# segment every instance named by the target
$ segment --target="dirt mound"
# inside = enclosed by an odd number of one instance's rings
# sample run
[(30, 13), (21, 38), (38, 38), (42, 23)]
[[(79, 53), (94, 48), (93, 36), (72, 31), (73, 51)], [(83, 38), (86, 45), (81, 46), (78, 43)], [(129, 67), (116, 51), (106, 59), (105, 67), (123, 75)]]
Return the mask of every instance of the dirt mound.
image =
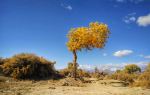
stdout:
[(77, 78), (76, 80), (73, 78), (67, 77), (69, 78), (65, 78), (59, 81), (59, 85), (64, 86), (74, 86), (81, 87), (86, 86), (84, 84), (84, 80)]

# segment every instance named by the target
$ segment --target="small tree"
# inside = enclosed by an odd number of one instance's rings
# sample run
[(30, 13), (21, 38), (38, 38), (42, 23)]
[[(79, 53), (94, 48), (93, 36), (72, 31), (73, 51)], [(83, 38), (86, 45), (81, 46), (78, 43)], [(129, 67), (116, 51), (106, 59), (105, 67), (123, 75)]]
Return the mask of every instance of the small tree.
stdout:
[(95, 73), (99, 73), (99, 69), (96, 67), (95, 66), (94, 71)]
[(75, 28), (71, 29), (67, 36), (69, 40), (68, 40), (67, 44), (68, 50), (72, 52), (74, 56), (73, 65), (74, 68), (73, 73), (74, 78), (76, 78), (77, 66), (77, 51), (81, 51), (83, 49), (92, 50), (94, 48), (102, 48), (106, 45), (105, 44), (110, 32), (109, 31), (109, 30), (106, 24), (95, 22), (91, 22), (93, 23), (90, 23), (88, 27), (83, 27)]
[(134, 64), (128, 64), (130, 65), (126, 65), (124, 69), (124, 71), (130, 74), (137, 72), (141, 72), (141, 71), (140, 67)]

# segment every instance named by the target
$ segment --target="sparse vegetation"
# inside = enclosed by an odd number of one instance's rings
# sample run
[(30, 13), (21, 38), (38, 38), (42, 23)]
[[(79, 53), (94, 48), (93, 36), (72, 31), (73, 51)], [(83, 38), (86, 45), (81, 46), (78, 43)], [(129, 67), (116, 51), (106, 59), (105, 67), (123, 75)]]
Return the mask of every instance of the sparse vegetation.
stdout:
[(130, 86), (136, 86), (141, 87), (150, 88), (150, 70), (149, 72), (150, 68), (150, 64), (148, 64), (148, 65), (144, 72), (140, 73), (138, 72), (141, 72), (140, 66), (139, 68), (137, 65), (132, 64), (130, 65), (124, 66), (126, 67), (122, 70), (118, 70), (113, 74), (110, 76), (112, 79), (124, 81), (129, 83)]
[[(5, 76), (9, 76), (12, 77), (16, 79), (40, 79), (48, 77), (50, 77), (54, 78), (55, 76), (60, 78), (65, 77), (73, 77), (73, 73), (74, 67), (73, 63), (69, 62), (67, 68), (64, 69), (59, 71), (55, 71), (54, 66), (55, 62), (51, 62), (41, 57), (36, 56), (35, 54), (22, 53), (20, 54), (14, 55), (13, 57), (4, 59), (2, 58), (0, 58), (1, 67), (0, 71), (1, 70)], [(81, 69), (77, 69), (77, 73), (76, 77), (81, 78), (91, 78), (104, 79), (107, 74), (107, 77), (113, 79), (123, 81), (129, 84), (129, 85), (150, 88), (150, 63), (142, 74), (141, 71), (140, 67), (134, 64), (131, 64), (126, 66), (125, 67), (123, 70), (116, 70), (116, 72), (108, 76), (107, 73), (101, 72), (99, 71), (97, 67), (95, 67), (95, 71), (93, 72), (89, 72)], [(77, 66), (78, 68), (78, 65)]]
[(68, 76), (72, 77), (71, 76), (73, 69), (73, 63), (69, 62), (67, 68), (65, 68), (61, 70), (59, 70), (59, 74), (64, 77)]
[(133, 83), (134, 82), (133, 75), (123, 72), (118, 72), (120, 73), (117, 72), (111, 75), (111, 77), (112, 79), (124, 81), (129, 83)]
[(134, 64), (129, 64), (128, 66), (127, 64), (123, 70), (118, 70), (113, 74), (111, 76), (112, 79), (124, 81), (129, 83), (130, 84), (131, 84), (137, 79), (139, 74), (137, 73), (141, 72), (141, 71), (140, 67)]
[(77, 76), (81, 78), (81, 77), (85, 77), (90, 78), (91, 77), (91, 73), (87, 71), (80, 69), (78, 69), (77, 72)]
[(96, 66), (93, 73), (92, 71), (90, 74), (91, 77), (101, 80), (105, 79), (103, 78), (108, 74), (106, 72), (100, 71), (99, 70)]
[[(69, 62), (67, 68), (63, 69), (59, 71), (59, 74), (64, 77), (68, 76), (69, 77), (73, 77), (73, 72), (74, 66), (73, 68), (73, 63)], [(90, 73), (86, 71), (81, 69), (77, 69), (77, 76), (78, 78), (83, 77), (90, 77)]]

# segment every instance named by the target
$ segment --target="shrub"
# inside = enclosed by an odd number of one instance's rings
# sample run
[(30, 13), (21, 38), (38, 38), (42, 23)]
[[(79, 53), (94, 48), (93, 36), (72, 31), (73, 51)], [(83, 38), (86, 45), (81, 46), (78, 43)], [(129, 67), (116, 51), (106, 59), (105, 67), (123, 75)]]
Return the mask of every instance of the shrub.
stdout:
[(150, 72), (150, 63), (149, 63), (146, 68), (146, 71), (149, 72)]
[(80, 77), (91, 77), (89, 72), (81, 69), (78, 69), (77, 72), (77, 76)]
[(2, 66), (0, 64), (0, 74), (4, 73), (3, 72)]
[(69, 76), (73, 76), (71, 75), (73, 71), (73, 63), (69, 62), (67, 68), (65, 68), (61, 70), (59, 70), (59, 74), (64, 77)]
[(150, 65), (149, 63), (145, 71), (146, 72), (141, 73), (137, 73), (135, 72), (139, 72), (142, 70), (136, 65), (133, 64), (125, 66), (125, 69), (117, 71), (115, 73), (108, 77), (110, 78), (123, 81), (127, 82), (131, 85), (129, 86), (134, 86), (143, 87), (150, 88)]
[(131, 74), (138, 72), (142, 72), (141, 71), (140, 67), (135, 64), (128, 64), (130, 65), (126, 65), (124, 69), (125, 72)]
[(106, 75), (107, 75), (109, 74), (103, 71), (100, 71), (96, 66), (94, 69), (94, 72), (89, 73), (91, 77), (96, 78), (100, 80), (103, 80)]
[(70, 70), (69, 70), (65, 68), (66, 69), (59, 70), (59, 74), (63, 77), (69, 76), (70, 72), (71, 74)]
[(130, 84), (134, 82), (134, 78), (135, 80), (137, 77), (137, 75), (135, 74), (130, 74), (123, 72), (118, 72), (120, 73), (115, 73), (111, 75), (111, 77), (112, 79), (124, 81), (130, 83)]
[[(59, 74), (64, 77), (69, 76), (69, 77), (73, 77), (73, 63), (69, 62), (67, 68), (60, 70), (59, 69)], [(77, 69), (77, 77), (90, 77), (90, 76), (89, 72), (86, 71), (81, 69)]]
[(49, 77), (53, 77), (55, 73), (54, 64), (56, 62), (51, 62), (41, 57), (39, 57), (33, 54), (23, 53), (16, 55), (8, 59), (3, 66), (2, 65), (4, 75), (14, 77), (12, 78), (19, 79), (39, 79)]
[(4, 59), (0, 57), (0, 65), (4, 64)]
[(134, 82), (133, 86), (137, 86), (142, 87), (150, 88), (150, 72), (146, 72), (148, 71), (144, 72), (138, 77), (137, 81), (135, 81), (135, 84)]

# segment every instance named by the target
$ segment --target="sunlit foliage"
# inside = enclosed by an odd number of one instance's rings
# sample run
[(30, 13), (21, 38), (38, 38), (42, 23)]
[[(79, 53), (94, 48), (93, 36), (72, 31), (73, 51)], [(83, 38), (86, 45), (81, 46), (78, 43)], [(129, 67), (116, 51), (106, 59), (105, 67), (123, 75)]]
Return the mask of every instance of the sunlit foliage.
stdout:
[(91, 22), (93, 23), (90, 23), (88, 27), (83, 27), (75, 28), (71, 29), (67, 36), (69, 40), (67, 43), (68, 48), (70, 51), (74, 51), (75, 49), (75, 51), (83, 49), (86, 49), (91, 50), (93, 48), (103, 48), (105, 45), (105, 43), (107, 39), (109, 34), (109, 30), (107, 25), (102, 23), (95, 22)]

